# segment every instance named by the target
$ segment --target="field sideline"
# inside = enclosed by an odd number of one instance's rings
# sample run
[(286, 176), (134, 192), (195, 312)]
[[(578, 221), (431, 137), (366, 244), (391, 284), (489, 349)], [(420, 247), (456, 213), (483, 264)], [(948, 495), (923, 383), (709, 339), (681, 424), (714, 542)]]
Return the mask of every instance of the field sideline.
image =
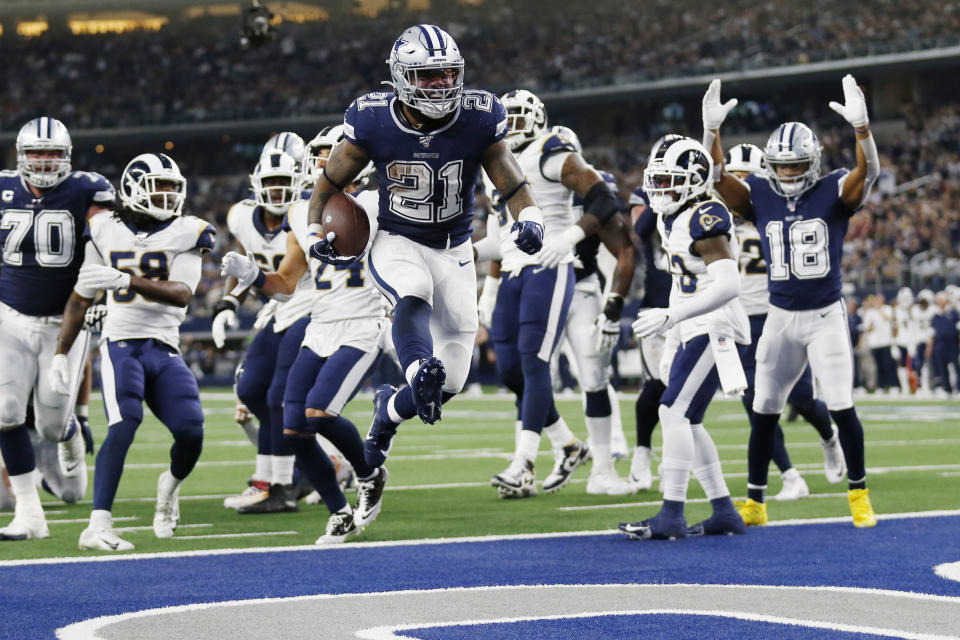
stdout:
[[(506, 466), (513, 449), (513, 401), (506, 394), (460, 397), (445, 408), (443, 422), (433, 428), (413, 421), (403, 425), (387, 464), (392, 474), (380, 518), (352, 542), (576, 531), (603, 531), (656, 512), (660, 496), (654, 490), (623, 498), (585, 495), (586, 469), (578, 470), (572, 483), (558, 493), (519, 501), (499, 500), (488, 479)], [(323, 532), (328, 512), (321, 506), (301, 505), (300, 513), (244, 517), (222, 507), (223, 496), (241, 491), (253, 467), (254, 449), (232, 420), (233, 404), (227, 389), (203, 394), (207, 417), (205, 445), (198, 467), (182, 486), (181, 525), (173, 539), (156, 540), (151, 527), (157, 475), (167, 466), (171, 436), (152, 415), (146, 418), (130, 451), (113, 513), (122, 535), (136, 545), (135, 553), (309, 545)], [(867, 461), (871, 494), (877, 514), (960, 509), (960, 405), (937, 400), (920, 401), (881, 399), (858, 402), (866, 433)], [(828, 485), (822, 473), (822, 457), (815, 431), (802, 421), (784, 424), (789, 452), (814, 495), (795, 503), (770, 503), (770, 518), (775, 521), (849, 516), (844, 485)], [(3, 560), (95, 555), (77, 550), (77, 537), (86, 524), (92, 492), (93, 458), (88, 458), (90, 481), (86, 502), (72, 506), (45, 499), (51, 537), (45, 540), (2, 544), (0, 554)], [(747, 425), (740, 401), (714, 401), (704, 422), (718, 445), (729, 485), (735, 498), (745, 492)], [(557, 406), (577, 435), (586, 437), (579, 398), (560, 398)], [(345, 413), (365, 433), (370, 417), (370, 397), (357, 397)], [(693, 480), (687, 516), (692, 523), (709, 512), (698, 485)], [(91, 422), (98, 445), (106, 430), (99, 397), (91, 400)], [(551, 469), (552, 457), (545, 442), (537, 461), (537, 476), (541, 481)], [(624, 398), (621, 403), (629, 443), (634, 443), (632, 400)], [(778, 473), (771, 471), (771, 494), (779, 490)], [(625, 476), (630, 461), (620, 461), (618, 471)], [(660, 447), (660, 429), (654, 435), (655, 450)], [(0, 520), (10, 518), (10, 512), (0, 512)]]

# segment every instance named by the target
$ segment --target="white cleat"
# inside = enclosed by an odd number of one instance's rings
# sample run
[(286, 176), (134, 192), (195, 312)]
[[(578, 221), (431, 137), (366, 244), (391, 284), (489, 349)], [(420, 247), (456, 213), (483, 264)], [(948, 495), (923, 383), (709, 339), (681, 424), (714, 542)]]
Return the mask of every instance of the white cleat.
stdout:
[(773, 499), (780, 501), (791, 501), (806, 497), (810, 495), (809, 489), (804, 479), (795, 468), (791, 468), (782, 474), (783, 485), (781, 490)]
[(491, 480), (491, 485), (497, 488), (499, 498), (524, 498), (537, 496), (537, 489), (535, 479), (535, 473), (533, 461), (515, 458), (503, 473), (495, 475)]
[(153, 524), (154, 532), (157, 538), (169, 538), (173, 536), (179, 522), (179, 484), (168, 470), (159, 475), (157, 500)]
[(635, 493), (638, 490), (631, 484), (616, 474), (614, 470), (611, 469), (606, 471), (593, 471), (588, 478), (586, 490), (586, 493), (592, 495), (627, 495)]
[(611, 450), (611, 457), (615, 460), (626, 459), (629, 453), (629, 446), (622, 428), (622, 425), (619, 429), (614, 426), (611, 430), (610, 444)]
[(651, 463), (652, 453), (651, 449), (643, 446), (635, 447), (628, 480), (633, 486), (636, 491), (647, 490), (652, 487), (652, 482)]
[(833, 425), (833, 437), (828, 441), (821, 440), (821, 446), (823, 450), (824, 458), (824, 473), (829, 483), (834, 484), (841, 482), (845, 476), (846, 468), (844, 456), (839, 439), (836, 425)]
[(267, 491), (255, 484), (252, 484), (240, 494), (226, 497), (223, 502), (223, 507), (231, 509), (238, 509), (256, 504), (270, 497)]
[(9, 525), (0, 529), (0, 540), (13, 541), (48, 538), (50, 535), (45, 516), (41, 509), (37, 512), (27, 513), (18, 512)]
[(134, 549), (134, 544), (120, 538), (112, 528), (88, 526), (80, 535), (78, 546), (83, 550), (114, 551), (128, 551)]
[(81, 430), (78, 424), (73, 436), (68, 440), (58, 443), (58, 457), (61, 471), (65, 477), (71, 478), (86, 474), (86, 465), (85, 458), (86, 452)]

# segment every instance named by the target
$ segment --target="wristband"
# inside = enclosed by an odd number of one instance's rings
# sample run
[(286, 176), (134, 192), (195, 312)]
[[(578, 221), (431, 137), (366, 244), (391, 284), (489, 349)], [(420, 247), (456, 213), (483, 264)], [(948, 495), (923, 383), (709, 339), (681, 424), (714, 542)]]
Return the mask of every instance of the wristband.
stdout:
[(252, 285), (258, 288), (262, 288), (265, 283), (266, 279), (266, 275), (263, 270), (258, 268), (258, 274), (256, 278), (253, 282)]
[(565, 230), (563, 234), (571, 246), (575, 246), (585, 238), (586, 234), (582, 227), (578, 225), (572, 225)]
[(308, 225), (307, 229), (308, 231), (308, 235), (313, 235), (322, 238), (326, 235), (325, 234), (321, 223), (313, 223)]
[(526, 221), (534, 222), (542, 226), (544, 223), (543, 214), (540, 208), (534, 205), (526, 207), (520, 211), (516, 221), (521, 222), (528, 222)]
[(870, 131), (869, 124), (868, 124), (861, 127), (855, 127), (855, 133), (865, 135), (870, 133)]

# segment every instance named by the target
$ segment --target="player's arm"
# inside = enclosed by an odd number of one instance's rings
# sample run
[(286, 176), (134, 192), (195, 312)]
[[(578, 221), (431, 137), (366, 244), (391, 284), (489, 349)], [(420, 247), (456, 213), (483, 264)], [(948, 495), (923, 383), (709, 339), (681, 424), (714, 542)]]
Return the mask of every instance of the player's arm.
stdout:
[(635, 249), (629, 235), (629, 229), (623, 215), (615, 215), (599, 230), (599, 238), (616, 259), (611, 286), (606, 298), (603, 309), (595, 321), (596, 340), (598, 349), (604, 351), (612, 350), (620, 338), (620, 321), (625, 298), (629, 290), (635, 268), (636, 258)]
[[(67, 358), (67, 354), (73, 345), (83, 326), (85, 313), (92, 304), (98, 291), (85, 288), (79, 281), (69, 297), (64, 309), (61, 326), (57, 340), (56, 352), (51, 362), (48, 374), (51, 387), (58, 393), (69, 396), (72, 390), (70, 386), (70, 375)], [(105, 266), (102, 258), (92, 241), (88, 240), (85, 246), (84, 260), (82, 268), (96, 265)]]
[(879, 176), (879, 160), (877, 148), (869, 127), (869, 119), (864, 95), (852, 75), (848, 74), (842, 80), (845, 104), (840, 104), (831, 100), (828, 106), (843, 117), (855, 129), (857, 166), (844, 178), (840, 199), (850, 210), (857, 210), (864, 202), (872, 186)]
[(581, 238), (569, 237), (568, 240), (574, 240), (573, 245), (577, 244), (580, 240), (598, 233), (604, 225), (618, 213), (620, 206), (615, 195), (598, 171), (583, 159), (578, 152), (570, 152), (564, 161), (561, 172), (561, 183), (583, 199), (583, 217), (574, 225), (581, 229), (583, 234)]
[(67, 354), (73, 345), (83, 326), (85, 313), (93, 305), (93, 298), (84, 297), (73, 290), (64, 308), (63, 319), (57, 341), (56, 354)]
[(312, 226), (321, 224), (322, 213), (327, 201), (334, 193), (343, 191), (346, 186), (350, 185), (363, 168), (369, 163), (369, 157), (364, 149), (348, 140), (344, 140), (334, 148), (317, 182), (309, 203), (308, 223)]
[(714, 165), (714, 188), (730, 209), (749, 220), (754, 220), (749, 189), (743, 181), (726, 172), (724, 165), (724, 151), (720, 140), (719, 129), (727, 114), (738, 103), (735, 98), (724, 103), (720, 103), (720, 92), (721, 84), (719, 79), (714, 79), (709, 86), (702, 100), (703, 136), (703, 146), (710, 152)]
[(157, 280), (131, 275), (129, 288), (149, 300), (178, 307), (184, 307), (188, 305), (199, 282), (202, 270), (202, 253), (198, 250), (178, 254), (172, 262), (167, 280)]
[(295, 290), (299, 281), (307, 271), (308, 264), (302, 249), (298, 243), (294, 233), (288, 231), (286, 252), (276, 272), (265, 275), (263, 285), (259, 287), (261, 292), (272, 297), (277, 294), (288, 295), (292, 294)]
[(526, 181), (519, 165), (505, 143), (501, 140), (487, 147), (481, 156), (481, 163), (487, 175), (495, 187), (503, 196), (503, 200), (516, 221), (511, 228), (511, 233), (518, 248), (525, 253), (532, 254), (537, 253), (542, 246), (543, 232), (543, 214), (535, 202), (532, 191)]

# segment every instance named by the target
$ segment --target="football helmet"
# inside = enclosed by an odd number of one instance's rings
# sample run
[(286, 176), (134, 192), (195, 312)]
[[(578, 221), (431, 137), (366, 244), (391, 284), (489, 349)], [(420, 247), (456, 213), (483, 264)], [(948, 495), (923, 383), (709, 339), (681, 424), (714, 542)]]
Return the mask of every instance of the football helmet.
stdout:
[(728, 150), (725, 165), (726, 170), (730, 172), (738, 172), (763, 174), (763, 151), (757, 146), (750, 144), (738, 144)]
[(147, 153), (136, 156), (126, 167), (121, 176), (119, 193), (122, 203), (130, 210), (150, 216), (161, 221), (180, 215), (185, 199), (187, 182), (175, 161), (164, 153)]
[(704, 194), (711, 183), (712, 163), (710, 156), (700, 142), (688, 137), (679, 137), (670, 140), (658, 141), (651, 152), (649, 161), (643, 175), (643, 188), (648, 197), (652, 209), (659, 215), (669, 216), (678, 212), (683, 205)]
[[(807, 126), (798, 122), (788, 122), (781, 125), (771, 134), (764, 149), (763, 158), (766, 177), (773, 190), (780, 195), (789, 198), (798, 197), (817, 182), (820, 176), (821, 146), (814, 132)], [(804, 172), (794, 176), (780, 176), (777, 172), (778, 167), (802, 164), (808, 164)]]
[(507, 112), (508, 129), (505, 138), (506, 143), (511, 150), (515, 150), (544, 134), (547, 129), (547, 116), (544, 103), (534, 94), (527, 90), (519, 89), (506, 93), (501, 97), (501, 101)]
[[(460, 105), (460, 98), (463, 88), (464, 61), (456, 44), (448, 33), (434, 25), (422, 24), (406, 29), (396, 41), (387, 60), (392, 80), (386, 84), (392, 85), (399, 100), (429, 118), (438, 119), (457, 110)], [(431, 87), (431, 79), (443, 71), (453, 75), (451, 86)], [(423, 80), (426, 86), (419, 86)]]
[(303, 140), (297, 133), (285, 131), (273, 135), (265, 144), (261, 151), (261, 156), (272, 149), (279, 149), (291, 156), (298, 166), (303, 162), (305, 153), (305, 145)]
[[(17, 170), (27, 183), (38, 188), (49, 188), (57, 184), (71, 172), (72, 141), (69, 132), (63, 123), (56, 119), (48, 117), (39, 117), (31, 120), (20, 129), (16, 140)], [(51, 157), (32, 155), (31, 153), (48, 153), (57, 152), (58, 156)]]
[[(302, 170), (303, 180), (303, 186), (313, 185), (319, 177), (333, 148), (344, 140), (344, 125), (327, 126), (317, 134), (306, 146)], [(352, 182), (365, 186), (375, 169), (373, 162), (369, 162)], [(325, 148), (328, 155), (322, 155)]]
[(897, 293), (896, 299), (899, 307), (908, 308), (914, 303), (914, 295), (912, 289), (908, 287), (902, 287)]
[[(262, 154), (250, 177), (251, 186), (255, 202), (269, 212), (275, 215), (284, 215), (292, 203), (296, 202), (300, 197), (301, 174), (299, 165), (294, 158), (280, 148), (275, 147)], [(269, 180), (269, 184), (263, 183)]]
[(925, 302), (929, 305), (933, 305), (935, 298), (934, 292), (930, 289), (923, 289), (918, 292), (917, 297), (917, 302)]

